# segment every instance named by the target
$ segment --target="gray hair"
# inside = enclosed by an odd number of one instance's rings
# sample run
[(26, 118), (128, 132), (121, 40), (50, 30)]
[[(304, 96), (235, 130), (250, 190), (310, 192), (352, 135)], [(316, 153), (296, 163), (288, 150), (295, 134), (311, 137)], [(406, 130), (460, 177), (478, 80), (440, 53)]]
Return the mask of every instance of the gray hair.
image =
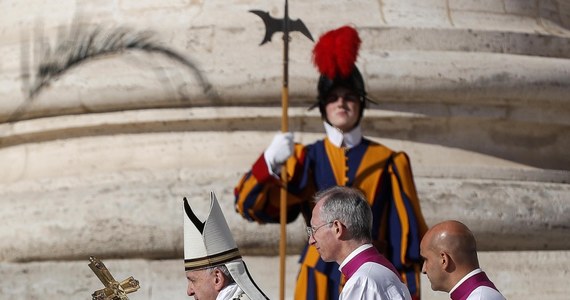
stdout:
[(218, 265), (216, 266), (207, 268), (206, 270), (207, 270), (209, 274), (213, 273), (216, 269), (223, 273), (224, 275), (228, 280), (228, 281), (230, 284), (234, 282), (234, 280), (231, 274), (225, 265)]
[(320, 211), (322, 220), (327, 223), (339, 220), (347, 229), (353, 239), (366, 242), (371, 241), (372, 213), (369, 205), (363, 193), (354, 188), (339, 186), (334, 186), (317, 193), (314, 198), (316, 203), (320, 201), (324, 201)]

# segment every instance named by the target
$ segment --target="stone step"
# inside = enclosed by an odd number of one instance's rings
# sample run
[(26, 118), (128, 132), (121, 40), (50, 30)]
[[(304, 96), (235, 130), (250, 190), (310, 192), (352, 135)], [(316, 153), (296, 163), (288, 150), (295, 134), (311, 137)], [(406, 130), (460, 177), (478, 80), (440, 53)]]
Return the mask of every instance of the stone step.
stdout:
[[(570, 170), (570, 157), (562, 150), (570, 147), (569, 111), (567, 107), (543, 107), (539, 111), (526, 105), (506, 105), (454, 104), (438, 102), (430, 104), (409, 103), (397, 108), (382, 104), (366, 110), (362, 128), (365, 136), (386, 144), (397, 150), (402, 149), (409, 152), (413, 166), (454, 166), (468, 164), (475, 166), (533, 167), (541, 169)], [(103, 139), (108, 143), (120, 143), (125, 136), (133, 142), (152, 145), (154, 139), (161, 135), (176, 143), (184, 143), (177, 139), (196, 134), (201, 140), (200, 148), (185, 144), (189, 151), (198, 151), (204, 148), (226, 146), (226, 153), (222, 153), (217, 157), (230, 159), (236, 155), (250, 155), (252, 162), (271, 140), (272, 136), (279, 128), (281, 114), (278, 107), (242, 107), (147, 109), (58, 116), (0, 124), (0, 151), (12, 156), (28, 154), (24, 151), (31, 148), (30, 155), (39, 155), (51, 146), (61, 147), (71, 155), (87, 155), (91, 152), (80, 152), (77, 146), (93, 151), (89, 144), (98, 143)], [(307, 112), (306, 107), (294, 107), (289, 110), (290, 130), (295, 132), (297, 142), (308, 143), (322, 137), (324, 131), (321, 118), (316, 110)], [(119, 152), (129, 145), (115, 145), (113, 149)], [(106, 155), (112, 160), (114, 153), (102, 152), (98, 155)], [(172, 151), (177, 149), (166, 148), (167, 144), (160, 144), (164, 151)], [(0, 181), (11, 180), (11, 175), (7, 174)], [(25, 167), (38, 167), (27, 163)], [(18, 168), (18, 163), (9, 169)], [(225, 149), (212, 149), (219, 152)], [(205, 140), (206, 133), (210, 138)]]
[[(279, 228), (278, 224), (262, 225), (248, 222), (234, 211), (232, 190), (239, 177), (238, 173), (230, 173), (210, 167), (146, 172), (130, 172), (95, 174), (87, 177), (45, 179), (10, 185), (0, 185), (0, 219), (4, 220), (0, 233), (0, 240), (11, 241), (0, 245), (0, 261), (30, 261), (79, 258), (95, 252), (108, 257), (172, 258), (182, 254), (182, 198), (187, 197), (201, 218), (207, 211), (209, 190), (215, 191), (237, 242), (245, 255), (275, 255), (278, 248)], [(466, 223), (478, 235), (480, 250), (547, 250), (570, 249), (569, 230), (570, 203), (568, 199), (570, 184), (483, 179), (417, 177), (416, 181), (423, 213), (429, 226), (445, 219), (453, 218)], [(299, 218), (288, 226), (289, 253), (297, 253), (306, 241), (303, 221)]]

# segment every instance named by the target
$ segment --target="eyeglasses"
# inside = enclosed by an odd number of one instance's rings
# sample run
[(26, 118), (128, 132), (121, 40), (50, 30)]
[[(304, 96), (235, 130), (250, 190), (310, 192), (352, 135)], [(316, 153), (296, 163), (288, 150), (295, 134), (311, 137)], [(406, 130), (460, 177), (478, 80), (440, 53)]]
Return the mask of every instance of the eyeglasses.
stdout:
[(318, 229), (322, 228), (324, 226), (329, 225), (335, 222), (329, 222), (324, 224), (323, 224), (315, 228), (311, 226), (306, 227), (306, 232), (309, 238), (312, 237), (314, 237), (314, 235)]

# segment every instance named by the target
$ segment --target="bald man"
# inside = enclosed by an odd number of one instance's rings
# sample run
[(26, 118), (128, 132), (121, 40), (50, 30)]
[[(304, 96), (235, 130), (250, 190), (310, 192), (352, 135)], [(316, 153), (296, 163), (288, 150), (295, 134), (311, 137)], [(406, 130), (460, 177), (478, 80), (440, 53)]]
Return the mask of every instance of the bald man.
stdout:
[(448, 292), (452, 300), (506, 300), (480, 268), (477, 255), (475, 237), (466, 225), (460, 222), (451, 220), (440, 223), (432, 227), (423, 238), (420, 245), (420, 254), (424, 260), (422, 273), (426, 274), (431, 283), (432, 290)]

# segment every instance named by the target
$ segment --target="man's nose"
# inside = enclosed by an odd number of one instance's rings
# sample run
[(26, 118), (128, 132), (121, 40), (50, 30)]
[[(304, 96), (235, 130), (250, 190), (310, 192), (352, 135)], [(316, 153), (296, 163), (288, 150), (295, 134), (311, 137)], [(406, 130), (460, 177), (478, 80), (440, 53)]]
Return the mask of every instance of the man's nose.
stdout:
[(312, 245), (316, 243), (316, 240), (315, 240), (313, 235), (310, 235), (308, 241), (309, 245)]

